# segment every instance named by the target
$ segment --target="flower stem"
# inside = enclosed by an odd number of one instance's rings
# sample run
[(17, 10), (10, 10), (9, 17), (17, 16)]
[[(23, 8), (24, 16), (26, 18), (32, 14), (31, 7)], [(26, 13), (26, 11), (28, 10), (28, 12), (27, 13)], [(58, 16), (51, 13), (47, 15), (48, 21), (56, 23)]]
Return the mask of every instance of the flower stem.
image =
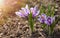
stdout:
[(29, 22), (32, 33), (34, 30), (34, 19), (32, 17), (32, 13), (30, 13), (29, 16)]

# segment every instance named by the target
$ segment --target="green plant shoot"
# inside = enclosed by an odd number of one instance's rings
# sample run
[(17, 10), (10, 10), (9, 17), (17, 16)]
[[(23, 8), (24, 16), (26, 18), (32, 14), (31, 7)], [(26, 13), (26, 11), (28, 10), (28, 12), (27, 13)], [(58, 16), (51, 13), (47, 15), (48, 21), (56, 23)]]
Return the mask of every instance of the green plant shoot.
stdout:
[(34, 19), (32, 17), (32, 13), (30, 13), (29, 16), (29, 22), (32, 33), (34, 30)]

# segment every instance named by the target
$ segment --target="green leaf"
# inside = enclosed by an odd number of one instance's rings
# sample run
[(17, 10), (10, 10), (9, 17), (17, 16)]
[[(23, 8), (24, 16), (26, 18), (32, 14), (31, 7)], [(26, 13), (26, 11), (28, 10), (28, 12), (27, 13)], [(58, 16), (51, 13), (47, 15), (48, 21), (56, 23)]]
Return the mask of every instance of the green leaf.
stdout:
[(32, 33), (34, 30), (34, 20), (32, 16), (32, 13), (30, 13), (29, 16), (29, 22)]
[(51, 24), (51, 26), (50, 26), (52, 33), (53, 31), (55, 26), (58, 21), (59, 17)]
[(53, 6), (51, 12), (51, 16), (54, 16), (55, 12), (55, 6)]
[(46, 8), (45, 7), (43, 4), (40, 9), (40, 13), (43, 14), (41, 13), (45, 13)]
[(48, 10), (47, 15), (50, 16), (51, 16), (51, 7), (52, 6), (48, 5)]
[(46, 29), (44, 28), (48, 25), (45, 24), (42, 24), (42, 29)]

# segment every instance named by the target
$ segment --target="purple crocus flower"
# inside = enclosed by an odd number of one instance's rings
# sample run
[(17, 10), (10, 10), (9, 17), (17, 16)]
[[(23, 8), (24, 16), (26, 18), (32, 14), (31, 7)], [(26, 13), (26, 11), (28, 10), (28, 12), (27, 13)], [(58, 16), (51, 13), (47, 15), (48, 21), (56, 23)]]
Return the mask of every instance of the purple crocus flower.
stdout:
[(39, 15), (40, 10), (37, 9), (37, 6), (33, 7), (35, 8), (31, 7), (30, 9), (32, 13), (32, 16), (35, 17), (38, 15)]
[(46, 19), (46, 15), (45, 14), (41, 14), (38, 19), (41, 23), (45, 23)]
[(50, 25), (54, 22), (55, 18), (56, 17), (49, 17), (49, 16), (45, 19), (47, 19), (45, 22), (45, 24)]
[(23, 17), (25, 17), (23, 18), (28, 17), (28, 16), (31, 12), (32, 14), (33, 19), (35, 17), (39, 14), (39, 12), (36, 7), (32, 8), (29, 9), (28, 6), (27, 4), (25, 8), (20, 8), (22, 9), (17, 12), (15, 12), (17, 16)]
[(22, 9), (17, 12), (15, 12), (16, 15), (22, 17), (27, 17), (30, 12), (29, 7), (28, 9), (28, 5), (27, 4), (25, 8), (20, 8)]

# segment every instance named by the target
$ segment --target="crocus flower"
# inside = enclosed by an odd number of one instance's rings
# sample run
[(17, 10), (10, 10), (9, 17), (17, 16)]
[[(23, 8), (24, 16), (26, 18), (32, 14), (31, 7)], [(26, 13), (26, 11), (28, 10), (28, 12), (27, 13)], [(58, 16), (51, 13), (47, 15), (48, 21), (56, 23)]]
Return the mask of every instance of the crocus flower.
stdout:
[(45, 24), (50, 25), (54, 22), (55, 18), (56, 17), (49, 17), (48, 15), (46, 22), (45, 20)]
[(37, 10), (37, 7), (34, 7), (33, 9), (33, 7), (29, 9), (28, 5), (27, 4), (25, 8), (20, 8), (22, 9), (17, 12), (15, 12), (17, 16), (23, 17), (25, 17), (23, 18), (28, 17), (28, 16), (31, 12), (32, 14), (33, 19), (35, 17), (39, 14), (39, 10)]
[(22, 9), (17, 12), (15, 12), (16, 15), (22, 17), (27, 17), (30, 12), (29, 7), (28, 9), (28, 5), (27, 4), (25, 8), (20, 8)]
[(41, 23), (44, 23), (46, 21), (46, 17), (47, 17), (45, 14), (41, 14), (38, 19)]
[(36, 17), (38, 15), (39, 15), (40, 10), (37, 9), (37, 6), (33, 7), (35, 8), (31, 7), (30, 9), (33, 15), (31, 16)]

